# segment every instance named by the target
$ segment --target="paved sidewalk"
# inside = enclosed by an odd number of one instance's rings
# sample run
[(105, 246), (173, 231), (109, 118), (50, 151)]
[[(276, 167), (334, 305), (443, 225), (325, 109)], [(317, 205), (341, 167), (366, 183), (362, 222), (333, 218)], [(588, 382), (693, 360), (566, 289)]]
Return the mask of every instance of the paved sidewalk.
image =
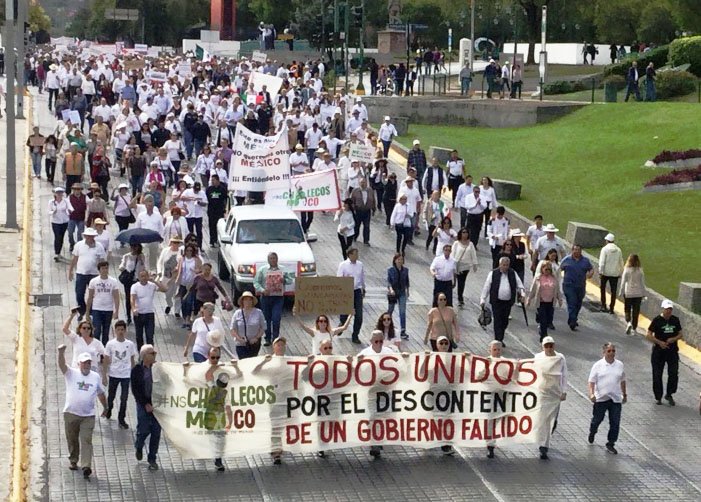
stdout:
[[(133, 443), (136, 418), (131, 395), (127, 420), (132, 429), (120, 430), (114, 420), (97, 419), (94, 441), (93, 481), (85, 482), (80, 475), (68, 470), (62, 413), (64, 384), (56, 363), (56, 348), (63, 340), (61, 325), (75, 299), (72, 284), (67, 283), (68, 251), (66, 246), (61, 263), (52, 260), (50, 227), (44, 213), (51, 187), (42, 180), (34, 204), (34, 212), (41, 215), (41, 292), (61, 295), (62, 305), (43, 308), (43, 331), (45, 402), (41, 411), (46, 436), (42, 446), (46, 466), (34, 465), (38, 500), (62, 501), (89, 500), (183, 500), (498, 500), (700, 500), (701, 476), (697, 460), (701, 447), (697, 397), (701, 382), (701, 368), (683, 359), (676, 408), (654, 405), (651, 391), (648, 343), (640, 337), (625, 337), (623, 319), (583, 308), (580, 332), (565, 331), (564, 310), (558, 309), (555, 318), (557, 346), (568, 358), (570, 388), (567, 401), (563, 404), (549, 462), (539, 461), (535, 445), (498, 449), (496, 460), (487, 460), (483, 449), (461, 449), (455, 457), (445, 457), (438, 451), (389, 446), (380, 460), (372, 460), (364, 448), (332, 451), (325, 460), (312, 455), (285, 455), (283, 466), (272, 466), (269, 456), (259, 455), (223, 460), (228, 471), (216, 474), (212, 461), (182, 459), (165, 438), (161, 443), (158, 472), (148, 472), (146, 463), (134, 461)], [(584, 393), (590, 365), (600, 357), (600, 347), (605, 340), (615, 341), (627, 370), (630, 402), (624, 407), (618, 457), (606, 454), (604, 447), (605, 426), (593, 446), (586, 442), (591, 406)], [(368, 287), (361, 338), (366, 341), (375, 322), (386, 307), (384, 279), (394, 251), (395, 235), (384, 226), (384, 215), (374, 216), (370, 248), (360, 244), (360, 259), (365, 264)], [(432, 257), (418, 237), (416, 246), (407, 249), (407, 266), (411, 273), (412, 301), (408, 309), (408, 351), (423, 351), (422, 339), (433, 285), (427, 268)], [(460, 311), (461, 349), (484, 354), (493, 331), (484, 331), (476, 324), (478, 296), (490, 263), (484, 240), (479, 249), (480, 269), (467, 278), (467, 309)], [(341, 256), (331, 215), (316, 214), (311, 230), (319, 235), (319, 242), (312, 244), (320, 274), (334, 274)], [(160, 360), (180, 361), (185, 334), (176, 318), (164, 315), (165, 299), (158, 295), (156, 340)], [(506, 337), (507, 357), (526, 358), (539, 349), (537, 327), (526, 328), (519, 310), (513, 309), (513, 319)], [(308, 339), (285, 311), (282, 325), (292, 355), (307, 354)], [(357, 350), (346, 333), (335, 346), (337, 354), (355, 354)], [(38, 99), (43, 134), (53, 126), (42, 97)], [(116, 276), (119, 253), (112, 260), (112, 275)], [(207, 249), (208, 258), (215, 260), (216, 254)]]
[[(19, 269), (18, 264), (21, 242), (21, 234), (18, 230), (5, 228), (7, 195), (6, 188), (6, 149), (2, 148), (0, 154), (0, 223), (4, 226), (0, 227), (0, 276), (3, 280), (3, 286), (0, 290), (0, 310), (5, 320), (5, 329), (0, 336), (0, 445), (4, 445), (0, 450), (0, 500), (5, 500), (9, 495), (11, 472), (14, 393), (15, 389), (15, 369), (16, 339), (18, 332), (19, 294)], [(22, 200), (25, 146), (27, 131), (26, 120), (16, 120), (16, 152), (17, 188), (17, 219), (21, 223), (24, 201)], [(5, 144), (7, 118), (4, 109), (6, 105), (3, 98), (3, 116), (0, 120), (0, 140)], [(0, 81), (5, 87), (5, 76)]]

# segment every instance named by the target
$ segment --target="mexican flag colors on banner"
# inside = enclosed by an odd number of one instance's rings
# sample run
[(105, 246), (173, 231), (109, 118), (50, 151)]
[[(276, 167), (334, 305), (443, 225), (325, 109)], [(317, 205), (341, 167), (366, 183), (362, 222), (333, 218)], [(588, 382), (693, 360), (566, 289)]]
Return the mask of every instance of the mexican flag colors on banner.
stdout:
[(209, 62), (211, 59), (211, 54), (198, 44), (197, 43), (195, 54), (197, 59), (202, 61), (205, 62)]

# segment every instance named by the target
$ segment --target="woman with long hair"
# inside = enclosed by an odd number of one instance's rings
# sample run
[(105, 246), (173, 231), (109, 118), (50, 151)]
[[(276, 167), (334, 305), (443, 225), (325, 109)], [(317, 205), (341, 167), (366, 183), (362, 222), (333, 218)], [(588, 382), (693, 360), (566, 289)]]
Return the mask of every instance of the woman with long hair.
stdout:
[(526, 303), (528, 306), (532, 303), (537, 310), (536, 318), (539, 325), (540, 342), (548, 335), (547, 330), (552, 324), (555, 303), (557, 300), (558, 306), (562, 306), (562, 294), (560, 291), (560, 282), (559, 277), (553, 274), (553, 266), (551, 262), (544, 260), (540, 262), (539, 269), (540, 274), (535, 277), (532, 283)]
[(633, 335), (637, 332), (638, 321), (642, 299), (647, 293), (645, 283), (645, 278), (640, 259), (637, 254), (631, 254), (627, 259), (621, 279), (619, 294), (624, 297), (624, 304), (625, 318), (627, 323), (626, 334)]
[(398, 351), (401, 344), (401, 339), (396, 338), (396, 333), (392, 315), (388, 312), (385, 312), (378, 317), (375, 328), (375, 330), (383, 331), (384, 339), (392, 342), (396, 346)]
[(490, 177), (486, 176), (481, 178), (480, 198), (487, 206), (483, 214), (484, 218), (484, 237), (487, 238), (487, 231), (491, 217), (492, 210), (493, 210), (497, 207), (498, 203), (492, 180)]
[(458, 231), (457, 238), (452, 246), (451, 255), (456, 262), (457, 284), (457, 292), (459, 308), (464, 308), (464, 291), (467, 277), (470, 271), (476, 272), (478, 262), (475, 248), (469, 237), (469, 232), (467, 228), (462, 228)]
[(311, 355), (316, 355), (320, 353), (319, 349), (322, 342), (328, 340), (332, 340), (333, 336), (338, 336), (344, 332), (349, 326), (352, 315), (348, 316), (344, 324), (335, 328), (331, 328), (330, 318), (323, 314), (317, 316), (313, 327), (304, 324), (297, 314), (296, 308), (293, 308), (293, 314), (299, 325), (311, 338)]
[(334, 218), (334, 221), (338, 221), (337, 233), (341, 248), (343, 260), (347, 259), (347, 250), (352, 244), (355, 234), (355, 222), (352, 207), (352, 199), (348, 198), (343, 201), (342, 208), (338, 210)]

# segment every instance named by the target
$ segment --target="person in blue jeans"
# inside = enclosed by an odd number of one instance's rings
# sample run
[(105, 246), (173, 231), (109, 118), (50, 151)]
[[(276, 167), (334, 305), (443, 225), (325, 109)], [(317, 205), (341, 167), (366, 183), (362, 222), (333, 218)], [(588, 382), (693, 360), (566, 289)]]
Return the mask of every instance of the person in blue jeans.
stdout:
[(278, 255), (274, 252), (270, 252), (267, 258), (268, 264), (263, 266), (258, 270), (254, 279), (254, 286), (256, 293), (260, 295), (262, 310), (266, 321), (265, 338), (264, 346), (270, 346), (271, 342), (279, 336), (280, 325), (284, 300), (284, 296), (285, 286), (293, 283), (295, 278), (295, 274), (287, 271), (278, 266)]
[(154, 471), (160, 469), (156, 461), (159, 447), (161, 432), (161, 426), (153, 413), (152, 394), (152, 367), (156, 360), (157, 352), (152, 344), (143, 344), (140, 349), (140, 362), (132, 368), (130, 377), (132, 393), (136, 402), (137, 418), (137, 425), (135, 445), (135, 456), (138, 461), (143, 460), (143, 450), (147, 438), (149, 438), (149, 444), (147, 458), (150, 470)]
[(120, 297), (119, 290), (120, 288), (119, 283), (115, 278), (108, 276), (109, 268), (109, 263), (106, 261), (101, 261), (97, 265), (99, 275), (91, 280), (88, 285), (88, 298), (86, 304), (86, 316), (92, 316), (92, 321), (94, 328), (94, 337), (102, 341), (103, 345), (107, 345), (110, 335), (111, 321), (117, 319), (119, 311)]
[(582, 255), (582, 250), (580, 245), (574, 244), (572, 248), (571, 254), (567, 255), (563, 260), (559, 268), (564, 272), (563, 283), (563, 291), (567, 302), (568, 318), (568, 325), (572, 331), (577, 331), (578, 325), (578, 315), (581, 309), (583, 300), (585, 296), (586, 280), (592, 277), (594, 271), (590, 260)]
[(588, 439), (589, 444), (593, 444), (599, 426), (608, 411), (609, 419), (609, 429), (606, 446), (607, 451), (612, 454), (618, 454), (615, 446), (619, 433), (622, 407), (627, 401), (626, 380), (623, 362), (615, 359), (616, 347), (612, 343), (608, 342), (603, 345), (603, 357), (593, 365), (588, 379), (589, 393), (590, 400), (593, 404), (593, 412)]
[[(391, 317), (396, 305), (398, 305), (401, 331), (400, 335), (402, 339), (410, 338), (406, 332), (406, 307), (409, 294), (410, 283), (409, 276), (409, 269), (404, 267), (404, 259), (401, 253), (395, 253), (393, 260), (392, 265), (387, 271), (388, 297), (388, 312)], [(389, 299), (394, 297), (394, 302)]]

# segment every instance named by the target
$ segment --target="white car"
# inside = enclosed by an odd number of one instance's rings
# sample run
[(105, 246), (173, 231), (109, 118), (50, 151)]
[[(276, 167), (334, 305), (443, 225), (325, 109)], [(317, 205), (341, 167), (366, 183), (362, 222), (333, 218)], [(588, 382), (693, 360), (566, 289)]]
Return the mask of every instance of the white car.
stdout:
[[(312, 277), (317, 275), (315, 258), (302, 229), (300, 222), (294, 212), (290, 209), (260, 205), (233, 206), (226, 217), (219, 220), (217, 225), (219, 249), (218, 258), (220, 280), (231, 281), (232, 292), (235, 302), (244, 291), (254, 292), (253, 281), (257, 270), (266, 263), (269, 252), (277, 253), (279, 266), (290, 272), (294, 272), (296, 277), (303, 276)], [(294, 295), (295, 284), (285, 285), (285, 295)]]

